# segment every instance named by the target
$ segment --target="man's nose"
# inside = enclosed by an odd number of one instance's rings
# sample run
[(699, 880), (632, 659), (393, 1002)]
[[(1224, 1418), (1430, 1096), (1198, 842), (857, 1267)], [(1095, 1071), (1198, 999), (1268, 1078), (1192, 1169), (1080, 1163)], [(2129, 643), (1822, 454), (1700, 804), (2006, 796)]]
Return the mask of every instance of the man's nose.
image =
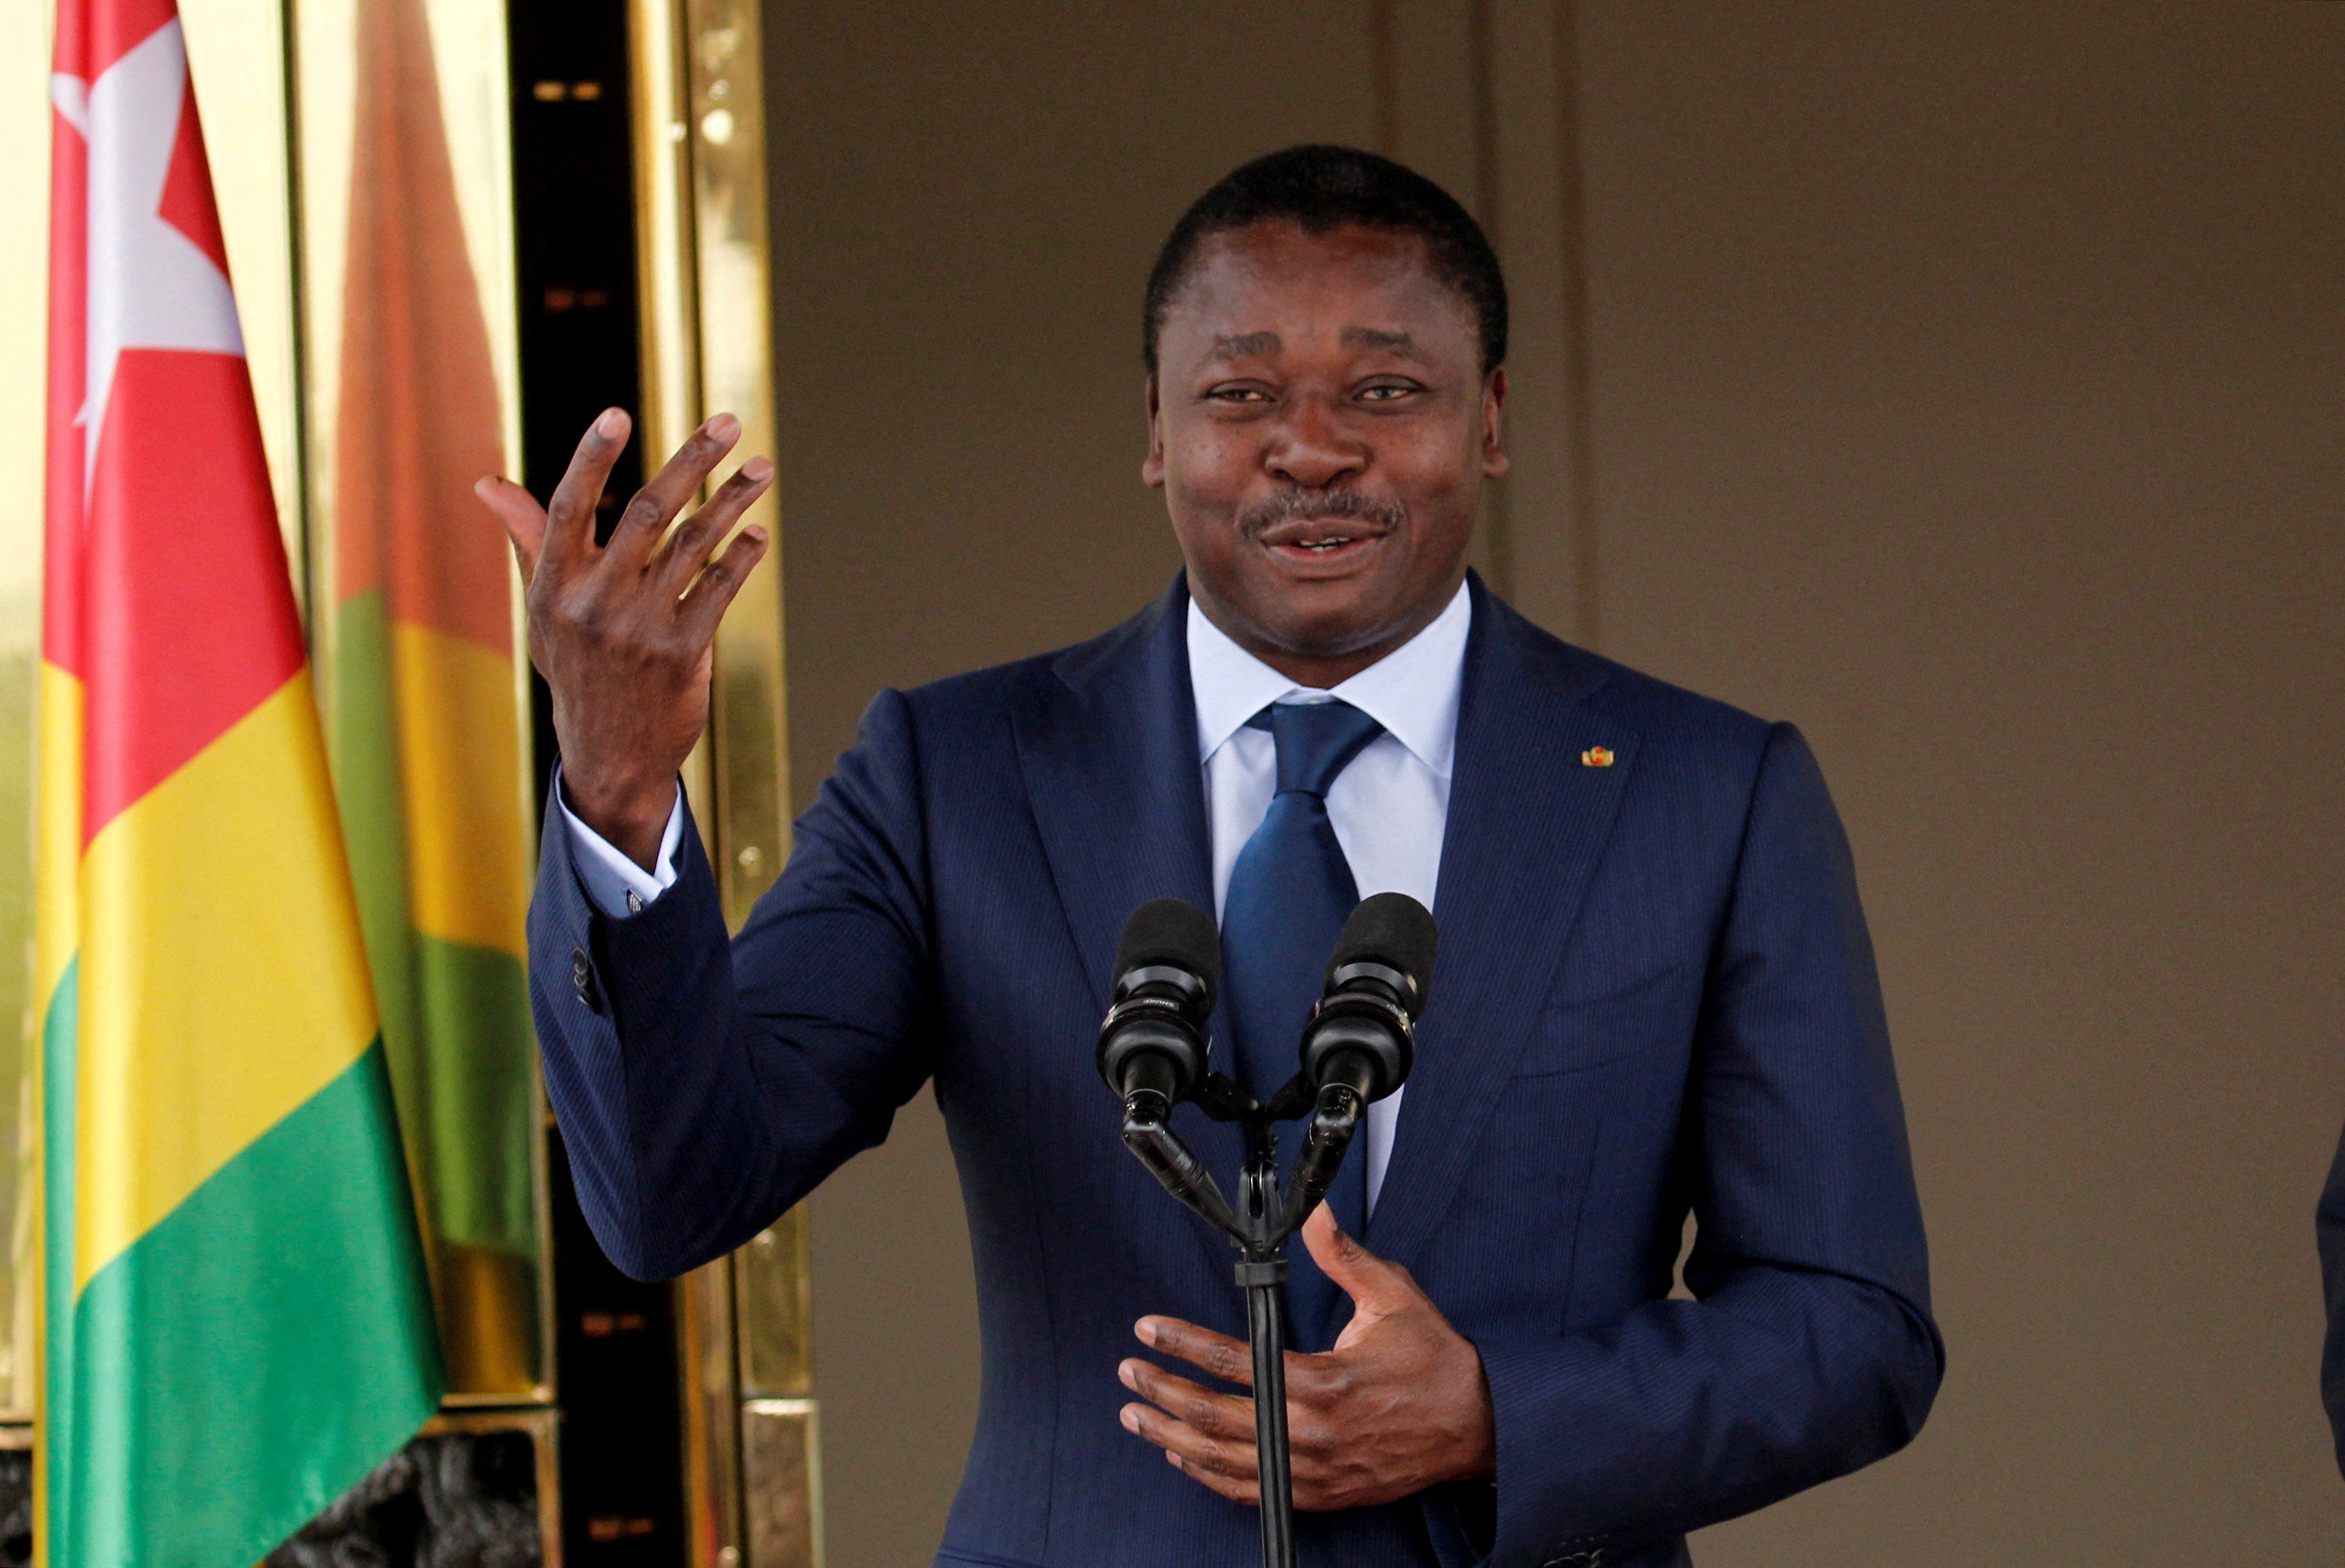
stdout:
[(1304, 489), (1324, 489), (1365, 470), (1369, 456), (1364, 445), (1343, 431), (1320, 400), (1306, 398), (1297, 400), (1274, 434), (1264, 460), (1270, 472), (1282, 481)]

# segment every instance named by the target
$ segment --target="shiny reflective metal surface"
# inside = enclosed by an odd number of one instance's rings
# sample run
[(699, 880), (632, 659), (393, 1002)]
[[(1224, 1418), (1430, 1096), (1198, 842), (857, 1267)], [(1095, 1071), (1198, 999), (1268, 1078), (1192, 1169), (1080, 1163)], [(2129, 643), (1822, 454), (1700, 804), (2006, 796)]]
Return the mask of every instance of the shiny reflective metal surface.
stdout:
[(809, 1330), (811, 1309), (805, 1208), (793, 1209), (733, 1257), (741, 1387), (744, 1398), (801, 1398), (812, 1393), (812, 1360)]
[(21, 5), (0, 10), (0, 470), (21, 477), (0, 491), (0, 1219), (10, 1242), (0, 1257), (0, 1416), (28, 1421), (32, 1399), (34, 1276), (39, 1244), (28, 1198), (37, 1158), (30, 1136), (38, 1120), (30, 1072), (34, 702), (38, 660), (46, 348), (49, 31), (44, 5)]
[[(643, 420), (646, 460), (660, 460), (707, 416), (731, 411), (743, 424), (736, 452), (715, 483), (749, 456), (775, 450), (762, 63), (757, 8), (746, 0), (632, 0), (639, 250), (645, 376)], [(687, 1449), (696, 1510), (693, 1561), (702, 1568), (732, 1568), (745, 1548), (756, 1563), (808, 1564), (818, 1559), (817, 1473), (810, 1441), (791, 1447), (776, 1434), (811, 1431), (811, 1367), (805, 1218), (795, 1210), (732, 1258), (680, 1283), (681, 1319), (686, 1326)], [(788, 800), (779, 531), (771, 492), (749, 514), (776, 541), (729, 611), (717, 640), (710, 733), (685, 778), (717, 875), (727, 921), (737, 929), (787, 859)], [(787, 1396), (800, 1411), (777, 1427), (766, 1396)]]
[(179, 8), (279, 520), (296, 571), (295, 592), (304, 602), (301, 457), (291, 149), (288, 147), (287, 35), (284, 0), (184, 0)]
[[(694, 259), (697, 288), (703, 405), (710, 411), (729, 410), (742, 420), (741, 453), (773, 452), (775, 444), (762, 61), (757, 7), (747, 0), (685, 0)], [(719, 791), (719, 872), (728, 918), (736, 926), (778, 875), (787, 849), (782, 570), (774, 491), (749, 516), (767, 527), (775, 544), (741, 591), (718, 640), (715, 735)]]
[(724, 1258), (679, 1281), (679, 1346), (685, 1406), (685, 1443), (690, 1532), (688, 1546), (693, 1568), (730, 1568), (738, 1562), (743, 1529), (744, 1483), (732, 1278), (735, 1260)]
[[(453, 1406), (550, 1401), (551, 1307), (539, 1085), (524, 1013), (517, 1005), (522, 918), (534, 849), (529, 720), (515, 584), (509, 582), (484, 630), (464, 631), (461, 589), (442, 586), (442, 605), (353, 615), (367, 573), (394, 574), (400, 551), (474, 545), (466, 571), (504, 571), (503, 553), (461, 531), (492, 526), (472, 501), (466, 467), (519, 472), (518, 337), (503, 0), (302, 0), (290, 42), (299, 249), (302, 474), (313, 657), (347, 816), (371, 786), (395, 842), (369, 856), (364, 826), (353, 818), (351, 844), (425, 1231)], [(382, 925), (412, 926), (416, 951), (386, 948)], [(462, 986), (442, 981), (430, 964), (464, 963)], [(398, 126), (398, 157), (369, 144)]]
[(747, 1568), (819, 1568), (823, 1560), (820, 1510), (818, 1413), (813, 1400), (757, 1400), (749, 1401), (743, 1410), (745, 1464), (748, 1483)]

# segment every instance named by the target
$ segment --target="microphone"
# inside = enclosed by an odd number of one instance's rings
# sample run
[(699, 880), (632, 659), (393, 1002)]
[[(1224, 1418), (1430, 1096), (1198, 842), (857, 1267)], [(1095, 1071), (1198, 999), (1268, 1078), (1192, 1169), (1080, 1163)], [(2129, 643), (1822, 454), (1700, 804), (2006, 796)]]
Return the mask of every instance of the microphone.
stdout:
[(1214, 921), (1204, 912), (1179, 899), (1161, 898), (1143, 905), (1128, 918), (1116, 956), (1113, 1003), (1101, 1024), (1094, 1057), (1101, 1077), (1123, 1105), (1122, 1141), (1172, 1195), (1222, 1229), (1237, 1233), (1240, 1222), (1204, 1167), (1166, 1125), (1172, 1107), (1192, 1096), (1207, 1074), (1210, 1019), (1220, 978), (1220, 940)]
[[(1114, 1002), (1101, 1024), (1096, 1047), (1096, 1065), (1108, 1086), (1132, 1111), (1152, 1110), (1148, 1119), (1160, 1120), (1172, 1105), (1189, 1098), (1206, 1074), (1210, 1022), (1220, 979), (1220, 941), (1213, 919), (1203, 911), (1177, 898), (1160, 898), (1141, 905), (1127, 920), (1115, 960)], [(1135, 1103), (1145, 1095), (1155, 1103), (1146, 1106)]]
[(1325, 991), (1306, 1027), (1302, 1046), (1302, 1071), (1315, 1091), (1337, 1084), (1348, 1087), (1365, 1103), (1384, 1098), (1402, 1085), (1413, 1066), (1413, 1027), (1427, 1000), (1437, 946), (1437, 927), (1426, 906), (1406, 895), (1388, 891), (1359, 903), (1344, 927), (1326, 971)]
[(1360, 903), (1348, 919), (1328, 966), (1323, 996), (1315, 1006), (1304, 1035), (1298, 1087), (1312, 1098), (1312, 1113), (1305, 1140), (1296, 1160), (1280, 1221), (1286, 1230), (1300, 1225), (1330, 1188), (1367, 1105), (1401, 1087), (1413, 1065), (1413, 1026), (1427, 999), (1438, 939), (1433, 917), (1422, 905), (1406, 895), (1385, 892)]

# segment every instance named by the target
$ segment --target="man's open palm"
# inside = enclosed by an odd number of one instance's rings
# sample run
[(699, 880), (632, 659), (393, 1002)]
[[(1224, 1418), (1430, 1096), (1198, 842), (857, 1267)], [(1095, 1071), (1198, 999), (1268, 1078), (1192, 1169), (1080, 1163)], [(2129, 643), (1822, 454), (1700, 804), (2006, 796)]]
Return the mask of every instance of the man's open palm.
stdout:
[(716, 547), (773, 478), (769, 460), (753, 458), (671, 531), (670, 526), (739, 437), (738, 420), (721, 414), (702, 426), (628, 502), (606, 544), (595, 541), (596, 507), (629, 433), (629, 417), (614, 408), (591, 426), (544, 510), (521, 487), (497, 476), (482, 479), (475, 491), (505, 526), (523, 577), (531, 660), (550, 685), (567, 804), (581, 820), (639, 864), (651, 866), (674, 804), (676, 774), (706, 724), (714, 635), (727, 606), (767, 546), (766, 531), (752, 524), (711, 559)]

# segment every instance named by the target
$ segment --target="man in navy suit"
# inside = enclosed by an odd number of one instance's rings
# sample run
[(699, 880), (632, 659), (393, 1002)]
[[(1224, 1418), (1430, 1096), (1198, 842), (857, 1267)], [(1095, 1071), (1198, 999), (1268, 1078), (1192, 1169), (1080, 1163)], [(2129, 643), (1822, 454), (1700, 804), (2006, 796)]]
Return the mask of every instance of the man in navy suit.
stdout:
[[(594, 507), (628, 426), (614, 410), (591, 430), (545, 513), (514, 486), (484, 481), (528, 577), (532, 655), (552, 686), (562, 758), (531, 919), (531, 974), (548, 1083), (595, 1235), (630, 1274), (672, 1276), (738, 1246), (888, 1129), (894, 1110), (933, 1078), (961, 1175), (979, 1281), (984, 1374), (978, 1431), (938, 1562), (990, 1566), (1241, 1563), (1255, 1557), (1254, 1431), (1229, 1248), (1129, 1158), (1090, 1051), (1125, 916), (1161, 895), (1220, 912), (1231, 978), (1213, 1047), (1224, 1067), (1287, 1072), (1315, 976), (1265, 972), (1262, 958), (1308, 909), (1395, 887), (1435, 908), (1443, 952), (1409, 1083), (1373, 1113), (1345, 1198), (1314, 1216), (1291, 1290), (1290, 1411), (1302, 1560), (1318, 1565), (1684, 1563), (1684, 1533), (1858, 1468), (1911, 1440), (1943, 1372), (1896, 1077), (1845, 837), (1802, 737), (1563, 644), (1517, 616), (1463, 565), (1481, 484), (1504, 473), (1506, 293), (1482, 231), (1436, 186), (1366, 153), (1300, 147), (1242, 168), (1203, 197), (1168, 239), (1147, 293), (1148, 483), (1162, 487), (1186, 571), (1153, 605), (1089, 644), (878, 698), (798, 832), (788, 870), (733, 940), (675, 779), (706, 718), (710, 636), (765, 538), (753, 528), (711, 554), (772, 471), (756, 459), (663, 538), (738, 430), (713, 420), (643, 489), (598, 547)], [(1240, 1158), (1234, 1132), (1182, 1107), (1177, 1130), (1227, 1178)], [(1680, 1300), (1670, 1294), (1687, 1214), (1699, 1222)]]

